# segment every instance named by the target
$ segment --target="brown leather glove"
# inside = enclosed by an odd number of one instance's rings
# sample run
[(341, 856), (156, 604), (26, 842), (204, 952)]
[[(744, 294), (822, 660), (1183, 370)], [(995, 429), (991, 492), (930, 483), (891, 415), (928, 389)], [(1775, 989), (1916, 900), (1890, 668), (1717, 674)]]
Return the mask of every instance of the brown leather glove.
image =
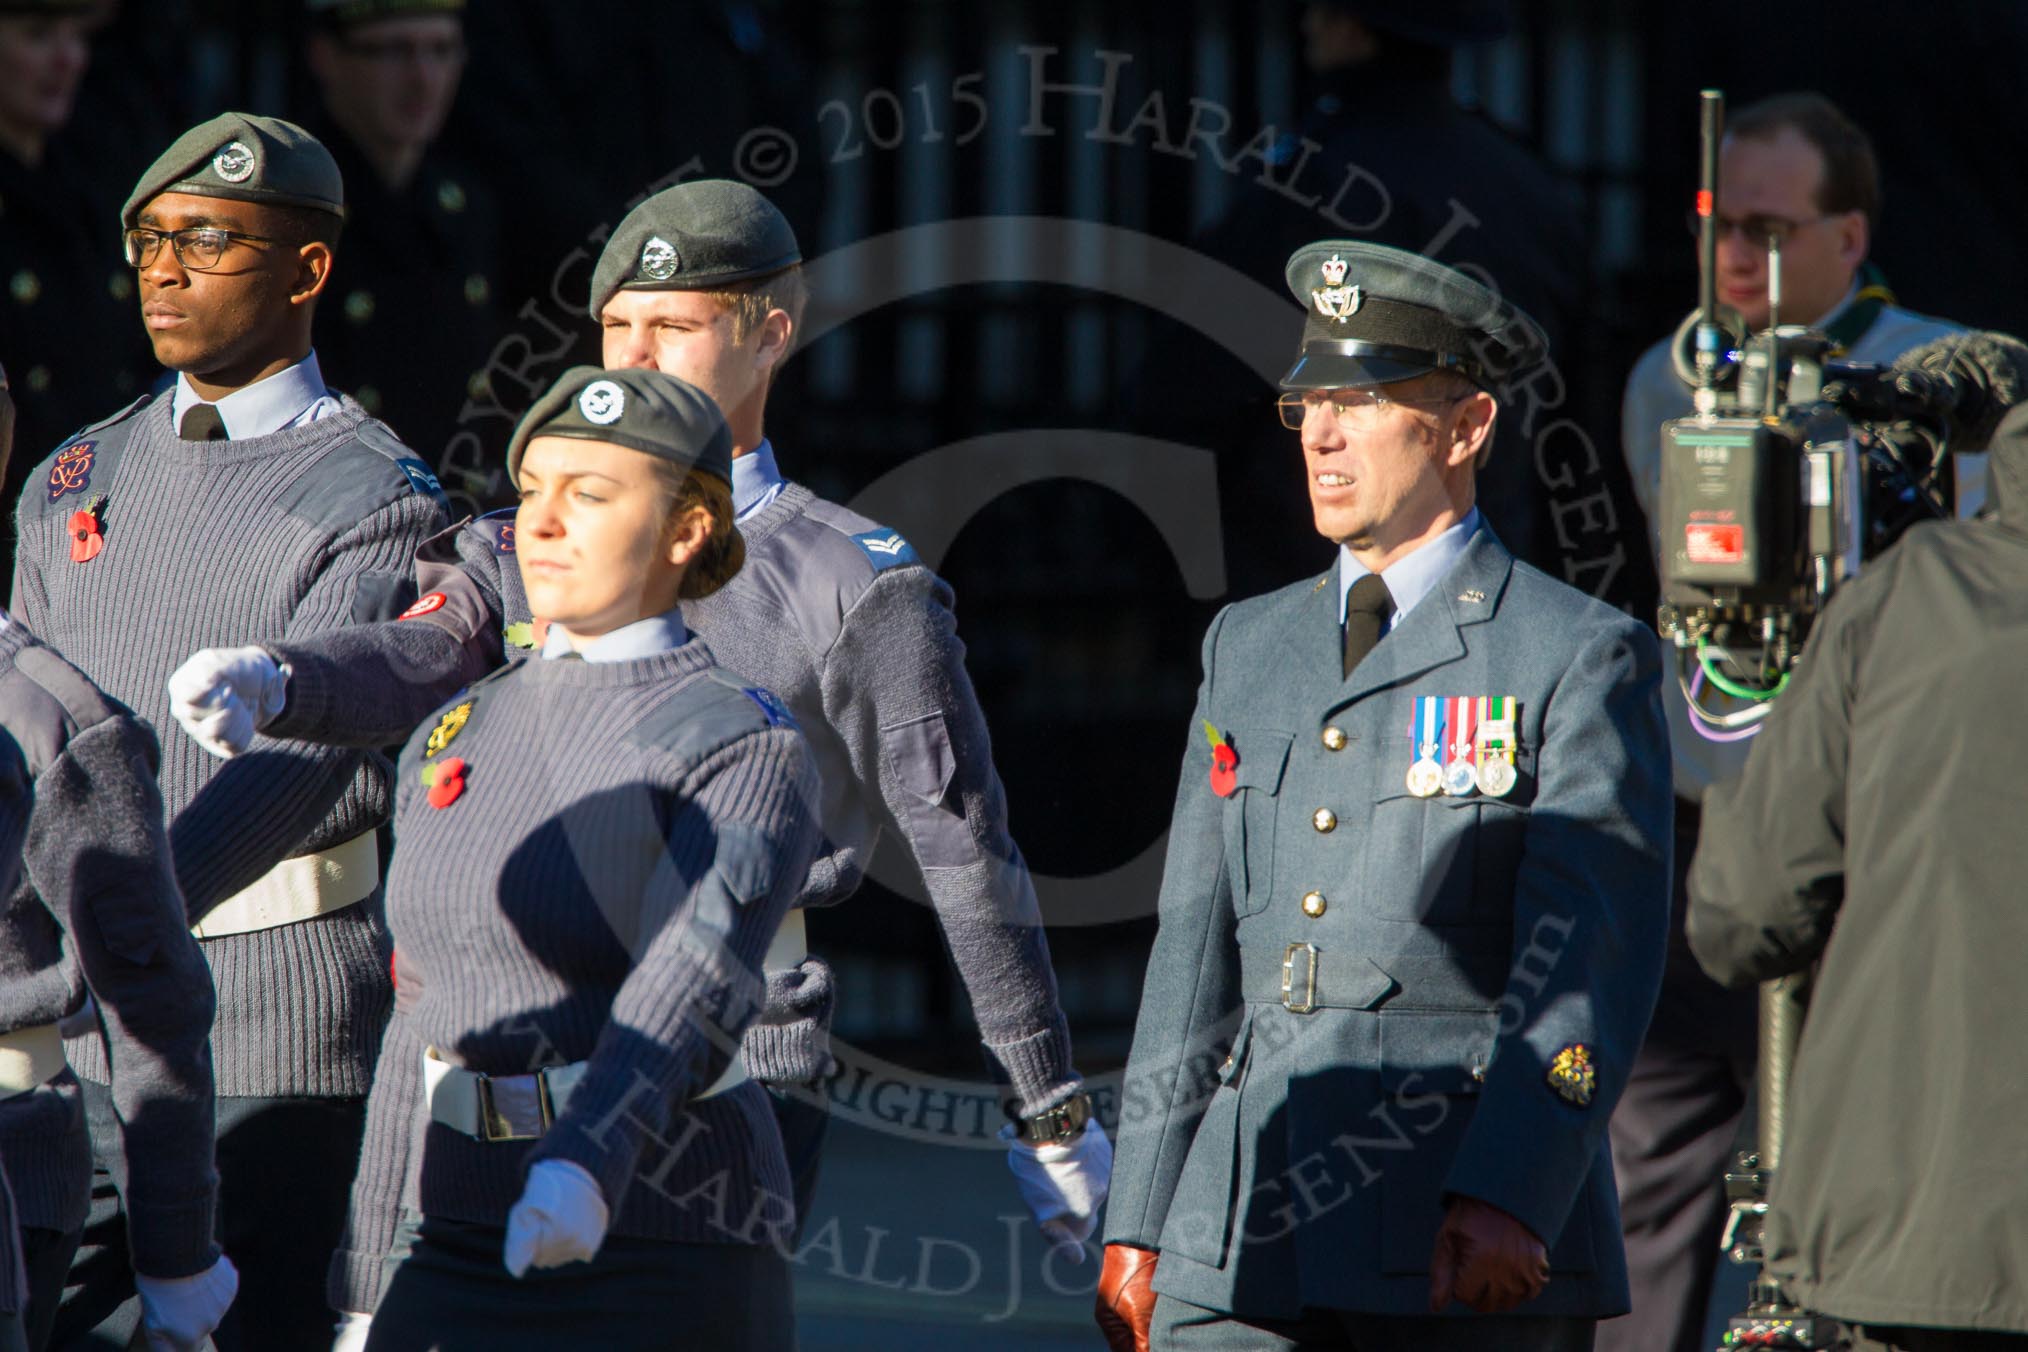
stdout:
[(1481, 1314), (1504, 1313), (1541, 1294), (1550, 1276), (1546, 1246), (1519, 1220), (1489, 1204), (1470, 1197), (1451, 1197), (1431, 1260), (1430, 1311), (1438, 1314), (1456, 1298)]
[(1151, 1287), (1159, 1252), (1119, 1243), (1105, 1245), (1103, 1266), (1097, 1289), (1094, 1317), (1112, 1352), (1149, 1352), (1150, 1327), (1156, 1296)]

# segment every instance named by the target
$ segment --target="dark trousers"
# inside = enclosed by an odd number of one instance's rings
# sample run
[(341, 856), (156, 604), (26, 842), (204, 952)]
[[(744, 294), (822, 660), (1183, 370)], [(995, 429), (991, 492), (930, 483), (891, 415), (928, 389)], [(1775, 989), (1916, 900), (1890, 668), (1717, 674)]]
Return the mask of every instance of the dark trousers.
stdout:
[(784, 1352), (795, 1344), (793, 1301), (787, 1261), (769, 1245), (679, 1243), (609, 1236), (594, 1259), (512, 1276), (504, 1269), (502, 1228), (409, 1215), (399, 1229), (389, 1255), (384, 1293), (373, 1317), (367, 1352), (507, 1352), (585, 1348), (608, 1352), (659, 1349), (709, 1349), (713, 1352)]
[(63, 1293), (66, 1276), (82, 1238), (79, 1231), (62, 1232), (38, 1227), (23, 1229), (21, 1237), (24, 1265), (28, 1287), (28, 1301), (23, 1321), (27, 1347), (40, 1350), (47, 1345)]
[(796, 1218), (791, 1249), (799, 1246), (801, 1238), (808, 1226), (820, 1172), (823, 1145), (828, 1129), (828, 1101), (823, 1083), (794, 1086), (791, 1094), (769, 1088), (769, 1098), (781, 1135), (790, 1173)]
[[(239, 1271), (239, 1294), (213, 1339), (220, 1352), (327, 1352), (335, 1319), (325, 1297), (326, 1273), (342, 1233), (364, 1126), (364, 1099), (224, 1097), (217, 1100), (218, 1240)], [(83, 1087), (95, 1158), (91, 1211), (58, 1317), (53, 1347), (62, 1352), (98, 1352), (126, 1348), (140, 1322), (139, 1304), (132, 1285), (120, 1192), (126, 1173), (109, 1090), (86, 1080)]]
[(0, 1311), (0, 1352), (31, 1352), (26, 1333), (24, 1313), (15, 1311)]
[(1678, 801), (1670, 950), (1657, 1010), (1609, 1127), (1619, 1194), (1631, 1297), (1631, 1313), (1599, 1324), (1598, 1352), (1706, 1352), (1703, 1336), (1727, 1210), (1723, 1181), (1756, 1068), (1756, 992), (1727, 990), (1703, 975), (1688, 947), (1684, 929), (1687, 873), (1698, 844), (1697, 808)]
[(1150, 1330), (1150, 1352), (1590, 1352), (1596, 1321), (1581, 1318), (1511, 1315), (1447, 1317), (1378, 1315), (1312, 1309), (1296, 1320), (1253, 1320), (1158, 1295)]
[(1980, 1330), (1865, 1325), (1850, 1327), (1853, 1352), (2028, 1352), (2028, 1334)]

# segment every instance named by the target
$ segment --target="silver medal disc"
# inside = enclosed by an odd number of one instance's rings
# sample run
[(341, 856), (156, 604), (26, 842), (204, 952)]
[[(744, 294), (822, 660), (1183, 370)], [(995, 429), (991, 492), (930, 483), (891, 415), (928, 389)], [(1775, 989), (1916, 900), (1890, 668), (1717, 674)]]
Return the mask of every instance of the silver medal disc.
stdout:
[(1477, 769), (1477, 784), (1480, 790), (1490, 796), (1503, 797), (1513, 790), (1517, 781), (1516, 770), (1504, 757), (1496, 756), (1485, 760)]
[(1410, 793), (1420, 798), (1433, 797), (1442, 790), (1444, 777), (1442, 769), (1435, 760), (1426, 758), (1416, 761), (1407, 773), (1407, 786)]
[(1475, 792), (1477, 784), (1475, 769), (1469, 761), (1455, 759), (1443, 771), (1442, 788), (1446, 795), (1456, 797), (1468, 796)]

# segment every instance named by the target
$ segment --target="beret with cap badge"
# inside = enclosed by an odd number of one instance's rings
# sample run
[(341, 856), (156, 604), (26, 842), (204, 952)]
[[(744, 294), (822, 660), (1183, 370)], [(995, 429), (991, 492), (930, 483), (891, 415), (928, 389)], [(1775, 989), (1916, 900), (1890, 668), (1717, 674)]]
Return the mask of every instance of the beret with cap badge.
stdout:
[(507, 450), (508, 472), (516, 483), (526, 446), (536, 437), (561, 436), (622, 445), (731, 482), (732, 440), (719, 407), (707, 394), (679, 378), (648, 369), (603, 370), (589, 365), (568, 369), (529, 409), (516, 426)]
[(181, 193), (320, 210), (344, 218), (344, 192), (341, 172), (327, 148), (305, 129), (282, 119), (230, 111), (186, 131), (143, 173), (121, 211), (122, 228), (133, 229), (147, 204), (164, 193)]
[(682, 183), (647, 198), (629, 212), (609, 238), (596, 265), (591, 286), (590, 316), (598, 321), (607, 302), (621, 289), (706, 290), (779, 272), (802, 261), (799, 245), (787, 219), (768, 199), (747, 184), (724, 179), (699, 179)]

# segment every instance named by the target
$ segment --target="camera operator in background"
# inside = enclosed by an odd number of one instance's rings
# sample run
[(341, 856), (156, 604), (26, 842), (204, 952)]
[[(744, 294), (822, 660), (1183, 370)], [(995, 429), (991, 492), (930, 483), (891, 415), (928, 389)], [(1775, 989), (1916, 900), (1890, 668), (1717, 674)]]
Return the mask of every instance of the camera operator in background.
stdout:
[[(1699, 842), (1699, 802), (1712, 784), (1737, 777), (1750, 742), (1711, 740), (1695, 728), (1678, 685), (1664, 681), (1677, 802), (1674, 922), (1667, 972), (1653, 1024), (1610, 1126), (1632, 1291), (1632, 1313), (1600, 1325), (1600, 1352), (1698, 1352), (1709, 1304), (1726, 1208), (1722, 1179), (1755, 1071), (1757, 1006), (1752, 992), (1725, 992), (1700, 973), (1683, 938), (1684, 874)], [(1778, 95), (1743, 109), (1729, 120), (1719, 159), (1717, 297), (1757, 333), (1770, 322), (1768, 240), (1780, 240), (1780, 322), (1821, 329), (1837, 343), (1845, 360), (1886, 364), (1911, 349), (1959, 328), (1897, 307), (1880, 271), (1866, 260), (1880, 199), (1876, 158), (1866, 134), (1822, 95), (1804, 92)], [(1663, 423), (1692, 414), (1691, 393), (1673, 371), (1667, 337), (1643, 353), (1629, 377), (1623, 404), (1623, 451), (1657, 551)]]
[(1706, 972), (1731, 986), (1776, 978), (1822, 962), (1790, 1085), (1790, 1111), (1764, 1232), (1768, 1269), (1802, 1305), (1853, 1324), (1859, 1352), (2028, 1349), (2028, 1180), (2019, 1158), (2028, 1082), (2017, 1051), (2028, 1031), (2018, 967), (2028, 942), (2020, 879), (2028, 875), (2028, 835), (2020, 830), (2028, 795), (2014, 769), (2028, 760), (2028, 727), (2010, 716), (2028, 660), (2028, 407), (2013, 408), (1991, 444), (1993, 512), (1979, 521), (1920, 524), (1833, 597), (1740, 778), (1707, 794), (1705, 842), (1690, 873), (1689, 940)]

